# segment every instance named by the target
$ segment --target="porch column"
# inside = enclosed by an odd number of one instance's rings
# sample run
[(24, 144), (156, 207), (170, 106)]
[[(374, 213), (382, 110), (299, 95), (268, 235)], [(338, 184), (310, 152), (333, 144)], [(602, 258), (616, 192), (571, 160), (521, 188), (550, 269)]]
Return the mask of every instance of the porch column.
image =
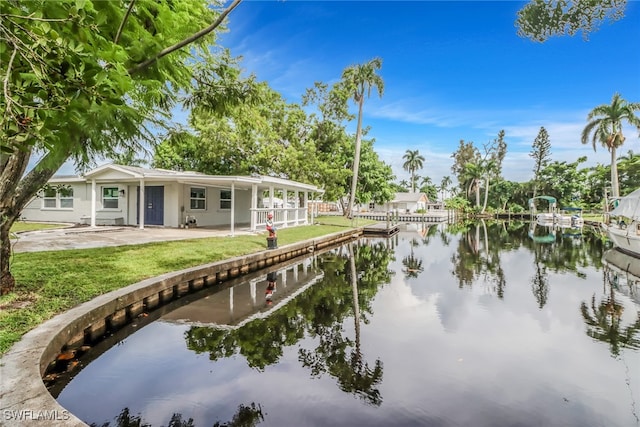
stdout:
[(306, 191), (304, 192), (303, 193), (303, 206), (305, 210), (304, 220), (304, 224), (308, 224), (310, 222), (308, 221), (309, 215), (308, 196), (309, 193)]
[(281, 191), (283, 203), (282, 210), (283, 208), (283, 227), (287, 227), (288, 219), (288, 211), (287, 206), (288, 198), (288, 194), (287, 190), (283, 188)]
[(233, 181), (231, 184), (231, 208), (230, 212), (231, 218), (231, 225), (230, 230), (232, 238), (234, 236), (235, 216), (235, 201), (236, 197), (235, 192), (235, 184)]
[(139, 229), (144, 229), (145, 205), (145, 183), (144, 179), (141, 179), (139, 185), (139, 207), (138, 205), (139, 211)]
[(270, 199), (269, 205), (269, 207), (272, 211), (274, 204), (274, 200), (273, 202), (274, 194), (274, 190), (273, 186), (269, 186), (269, 201)]
[(256, 231), (257, 215), (256, 208), (257, 210), (257, 184), (252, 184), (251, 206), (250, 223), (250, 227), (251, 231)]
[(91, 179), (91, 205), (90, 222), (90, 226), (92, 227), (96, 227), (96, 183), (95, 179)]
[(297, 190), (294, 192), (295, 196), (295, 204), (294, 202), (295, 213), (294, 218), (295, 216), (295, 225), (298, 225), (299, 223), (299, 211), (298, 213), (299, 205), (299, 191)]

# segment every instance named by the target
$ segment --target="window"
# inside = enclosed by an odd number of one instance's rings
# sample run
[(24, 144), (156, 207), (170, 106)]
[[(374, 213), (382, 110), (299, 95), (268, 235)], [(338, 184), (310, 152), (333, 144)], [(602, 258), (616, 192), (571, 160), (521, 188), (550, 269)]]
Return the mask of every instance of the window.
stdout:
[(231, 203), (232, 195), (230, 190), (221, 190), (220, 193), (220, 209), (231, 209)]
[(375, 210), (375, 204), (374, 202), (370, 202), (369, 205), (369, 210), (371, 211)]
[(119, 191), (117, 187), (103, 187), (102, 196), (103, 209), (117, 209), (119, 206), (118, 195)]
[(70, 188), (62, 188), (58, 190), (59, 197), (60, 203), (60, 208), (73, 208), (73, 204), (74, 200), (73, 195), (73, 188), (68, 187)]
[(42, 197), (43, 201), (42, 208), (47, 209), (73, 209), (73, 189), (69, 186), (60, 186), (48, 186), (43, 189)]
[(57, 190), (54, 188), (45, 188), (44, 190), (43, 203), (43, 207), (46, 208), (57, 208)]
[(191, 187), (190, 192), (190, 209), (195, 210), (202, 210), (206, 209), (206, 189), (202, 188)]

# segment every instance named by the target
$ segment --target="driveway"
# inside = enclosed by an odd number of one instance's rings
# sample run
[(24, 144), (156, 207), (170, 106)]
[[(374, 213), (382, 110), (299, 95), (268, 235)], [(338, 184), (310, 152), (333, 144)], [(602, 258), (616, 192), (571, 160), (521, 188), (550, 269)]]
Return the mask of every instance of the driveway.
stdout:
[[(175, 228), (149, 227), (142, 229), (134, 227), (101, 226), (93, 228), (86, 226), (87, 227), (72, 227), (23, 232), (12, 235), (12, 251), (17, 252), (27, 252), (93, 248), (108, 246), (120, 246), (172, 240), (181, 240), (221, 236), (231, 236), (230, 229), (200, 228), (179, 229)], [(236, 228), (234, 235), (257, 234), (246, 228)]]

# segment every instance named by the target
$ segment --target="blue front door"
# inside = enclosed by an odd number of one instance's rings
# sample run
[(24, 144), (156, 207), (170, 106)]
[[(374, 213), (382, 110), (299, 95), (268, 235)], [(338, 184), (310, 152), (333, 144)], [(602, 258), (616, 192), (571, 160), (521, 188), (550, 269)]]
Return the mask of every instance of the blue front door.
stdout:
[[(150, 225), (164, 225), (164, 186), (145, 186), (144, 223)], [(138, 188), (137, 205), (140, 206), (140, 199), (139, 186)], [(137, 208), (137, 217), (138, 225), (140, 222), (139, 214), (140, 210)]]

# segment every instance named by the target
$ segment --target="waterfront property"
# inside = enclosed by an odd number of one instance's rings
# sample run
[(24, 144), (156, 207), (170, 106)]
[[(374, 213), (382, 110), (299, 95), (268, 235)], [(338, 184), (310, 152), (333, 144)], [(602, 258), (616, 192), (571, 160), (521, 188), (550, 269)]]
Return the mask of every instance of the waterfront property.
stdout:
[(552, 241), (538, 242), (528, 237), (528, 223), (480, 223), (468, 225), (408, 225), (391, 238), (350, 238), (327, 252), (316, 250), (292, 264), (275, 264), (245, 281), (227, 286), (203, 286), (198, 299), (186, 294), (174, 302), (179, 306), (153, 309), (122, 335), (114, 334), (107, 350), (98, 343), (79, 359), (78, 368), (65, 373), (49, 387), (61, 406), (90, 425), (102, 425), (123, 419), (155, 426), (191, 419), (194, 426), (221, 425), (240, 416), (262, 426), (356, 426), (421, 425), (458, 426), (543, 425), (624, 427), (637, 424), (640, 365), (638, 282), (630, 276), (616, 273), (604, 262), (609, 253), (607, 245), (595, 234), (566, 235), (559, 232)]
[[(54, 176), (43, 190), (26, 206), (21, 215), (23, 220), (80, 223), (91, 225), (131, 225), (143, 228), (147, 225), (174, 227), (229, 227), (232, 234), (236, 226), (247, 226), (252, 230), (260, 229), (265, 225), (267, 212), (274, 212), (274, 223), (281, 227), (308, 224), (308, 201), (324, 191), (316, 186), (284, 179), (265, 176), (215, 176), (189, 171), (184, 172), (108, 164), (77, 176)], [(287, 200), (276, 206), (274, 200)]]

